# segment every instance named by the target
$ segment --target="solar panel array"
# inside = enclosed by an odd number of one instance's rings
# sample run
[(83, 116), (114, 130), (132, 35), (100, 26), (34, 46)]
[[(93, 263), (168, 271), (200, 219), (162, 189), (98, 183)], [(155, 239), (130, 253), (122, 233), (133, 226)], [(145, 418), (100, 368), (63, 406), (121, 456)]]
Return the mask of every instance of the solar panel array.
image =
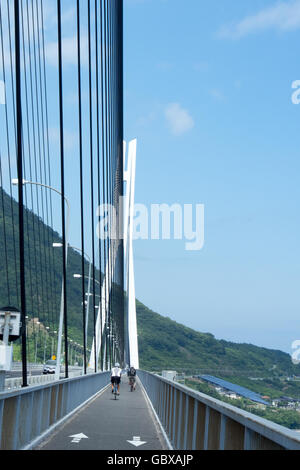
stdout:
[(263, 400), (260, 395), (244, 387), (237, 385), (216, 377), (207, 375), (202, 375), (198, 377), (208, 382), (219, 386), (226, 390), (234, 392), (238, 395), (251, 400), (258, 403), (266, 405), (270, 405), (267, 401)]

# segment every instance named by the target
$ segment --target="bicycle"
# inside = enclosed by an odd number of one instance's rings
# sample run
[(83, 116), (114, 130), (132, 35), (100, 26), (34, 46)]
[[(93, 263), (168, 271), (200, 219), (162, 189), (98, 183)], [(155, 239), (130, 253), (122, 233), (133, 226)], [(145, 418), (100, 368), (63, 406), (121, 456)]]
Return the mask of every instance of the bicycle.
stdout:
[(118, 393), (118, 388), (117, 383), (114, 383), (113, 389), (113, 393), (116, 401)]
[(133, 392), (135, 389), (134, 385), (135, 381), (136, 380), (132, 377), (129, 378), (130, 391)]

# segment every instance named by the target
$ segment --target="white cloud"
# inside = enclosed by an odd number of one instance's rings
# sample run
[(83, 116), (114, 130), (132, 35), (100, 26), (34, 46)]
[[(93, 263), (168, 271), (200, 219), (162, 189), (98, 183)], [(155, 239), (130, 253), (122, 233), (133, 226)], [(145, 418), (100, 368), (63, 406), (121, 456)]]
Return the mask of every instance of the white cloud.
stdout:
[(211, 89), (209, 93), (210, 93), (210, 94), (215, 100), (220, 101), (225, 101), (225, 97), (221, 90), (217, 89)]
[[(74, 132), (64, 129), (64, 147), (66, 151), (68, 151), (72, 150), (77, 147), (76, 146), (78, 141), (78, 135)], [(49, 136), (51, 145), (55, 146), (55, 147), (59, 146), (60, 142), (60, 132), (58, 128), (54, 127), (50, 127), (49, 130)]]
[[(77, 65), (77, 39), (74, 35), (73, 37), (66, 37), (62, 39), (63, 66), (70, 65)], [(48, 42), (45, 47), (46, 51), (45, 51), (47, 62), (51, 65), (57, 67), (58, 65), (58, 45), (57, 41), (53, 42)], [(87, 60), (88, 56), (87, 52), (88, 48), (88, 40), (86, 36), (81, 36), (81, 57), (82, 65), (87, 65)]]
[(167, 121), (169, 127), (171, 131), (174, 135), (181, 135), (189, 131), (194, 127), (194, 120), (186, 109), (183, 109), (179, 103), (170, 103), (165, 110), (165, 117)]
[[(43, 0), (43, 8), (44, 24), (45, 30), (50, 30), (54, 27), (57, 28), (57, 3), (52, 0)], [(69, 23), (70, 24), (75, 24), (76, 18), (76, 9), (74, 6), (66, 7), (62, 4), (62, 13), (61, 18), (63, 27), (67, 27)]]
[(272, 29), (282, 31), (291, 31), (300, 28), (300, 0), (293, 0), (286, 2), (278, 2), (272, 6), (264, 9), (253, 15), (248, 16), (236, 23), (229, 26), (225, 26), (219, 31), (218, 36), (225, 38), (240, 38), (249, 34)]

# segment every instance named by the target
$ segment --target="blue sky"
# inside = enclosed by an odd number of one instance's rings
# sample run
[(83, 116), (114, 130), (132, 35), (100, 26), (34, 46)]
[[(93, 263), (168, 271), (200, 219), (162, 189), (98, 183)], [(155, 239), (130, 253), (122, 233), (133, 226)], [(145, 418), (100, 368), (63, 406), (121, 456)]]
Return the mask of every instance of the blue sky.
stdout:
[[(200, 252), (185, 251), (185, 241), (147, 240), (134, 241), (136, 285), (136, 297), (154, 310), (194, 329), (212, 333), (217, 337), (239, 342), (246, 342), (291, 352), (292, 341), (300, 339), (299, 205), (299, 155), (300, 107), (292, 104), (292, 82), (299, 79), (300, 0), (275, 1), (271, 0), (211, 0), (207, 2), (198, 0), (124, 0), (125, 140), (138, 139), (136, 191), (136, 202), (149, 206), (154, 203), (205, 204), (205, 246)], [(73, 79), (76, 72), (75, 1), (63, 0), (63, 37), (66, 175), (66, 192), (71, 204), (71, 245), (80, 246), (80, 230), (78, 180), (77, 82)], [(57, 166), (59, 152), (57, 78), (57, 38), (55, 1), (45, 0), (47, 76), (49, 91), (49, 117), (51, 160), (53, 167)], [(82, 2), (83, 87), (87, 86), (87, 35), (86, 4)], [(57, 213), (54, 227), (60, 230), (60, 201), (53, 200)], [(88, 97), (86, 89), (83, 93), (83, 112), (88, 113)], [(84, 145), (88, 152), (88, 121), (84, 125)], [(53, 186), (60, 188), (59, 172), (54, 172), (52, 182)], [(87, 164), (84, 169), (85, 181), (89, 181), (89, 169)], [(86, 240), (86, 250), (90, 253), (90, 233)], [(2, 150), (3, 169), (7, 172), (5, 155)], [(90, 214), (86, 211), (86, 226), (90, 225)], [(0, 112), (0, 124), (5, 116)], [(84, 201), (89, 208), (89, 196)]]
[(205, 246), (200, 252), (186, 252), (182, 241), (135, 241), (136, 294), (141, 301), (158, 312), (198, 330), (212, 332), (216, 337), (241, 342), (247, 342), (291, 352), (291, 343), (300, 336), (299, 325), (299, 149), (300, 107), (291, 104), (292, 82), (300, 77), (299, 62), (300, 2), (213, 0), (209, 2), (170, 0), (125, 0), (125, 135), (128, 140), (138, 137), (136, 201), (140, 203), (205, 203)]

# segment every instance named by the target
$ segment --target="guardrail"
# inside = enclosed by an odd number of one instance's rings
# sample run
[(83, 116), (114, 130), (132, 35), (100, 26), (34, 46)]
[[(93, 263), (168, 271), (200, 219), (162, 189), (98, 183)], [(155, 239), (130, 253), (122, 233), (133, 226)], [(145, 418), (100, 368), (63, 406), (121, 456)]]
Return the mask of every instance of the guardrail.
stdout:
[(281, 450), (285, 449), (300, 450), (300, 433), (293, 431), (269, 421), (184, 386), (161, 377), (144, 371), (138, 371), (138, 375), (166, 432), (174, 450)]
[[(38, 385), (49, 382), (51, 382), (55, 381), (55, 375), (38, 375), (34, 376), (28, 376), (27, 382), (28, 381), (28, 386)], [(15, 378), (11, 378), (5, 379), (5, 390), (10, 390), (22, 388), (23, 379), (21, 377), (17, 377)]]
[[(27, 380), (28, 385), (31, 386), (43, 384), (48, 382), (52, 382), (56, 380), (55, 374), (46, 374), (42, 375), (31, 375), (33, 376), (28, 375)], [(23, 381), (23, 377), (14, 377), (10, 378), (5, 378), (5, 390), (10, 390), (22, 388)], [(82, 375), (82, 369), (78, 369), (76, 370), (69, 370), (69, 378), (77, 377)], [(62, 378), (64, 373), (61, 373)]]
[[(30, 370), (42, 369), (43, 365), (43, 363), (27, 363), (27, 369)], [(17, 371), (22, 370), (22, 363), (20, 362), (13, 362), (12, 365), (12, 369), (13, 371)]]
[(89, 374), (84, 376), (56, 381), (49, 384), (26, 388), (16, 391), (0, 393), (0, 450), (18, 450), (29, 446), (37, 438), (54, 426), (105, 387), (109, 382), (110, 373), (106, 373)]

